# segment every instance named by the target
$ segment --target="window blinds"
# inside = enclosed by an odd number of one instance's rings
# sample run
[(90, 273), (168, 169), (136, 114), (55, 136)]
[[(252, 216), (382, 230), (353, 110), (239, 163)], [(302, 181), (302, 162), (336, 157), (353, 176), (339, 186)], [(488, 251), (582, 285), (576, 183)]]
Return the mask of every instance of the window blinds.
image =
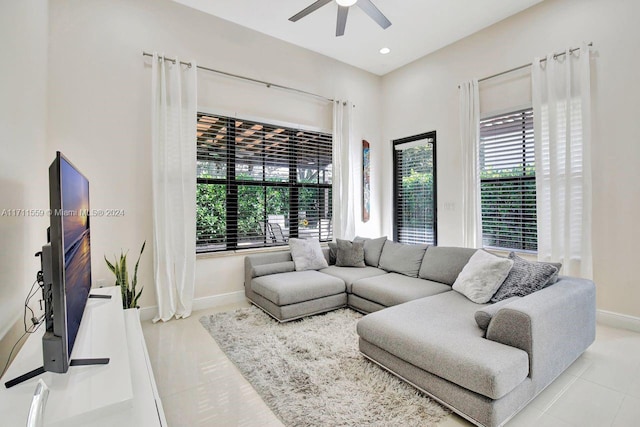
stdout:
[(521, 110), (488, 118), (480, 121), (480, 160), (483, 245), (487, 247), (533, 251), (537, 250), (536, 196), (533, 118), (532, 108)]
[(198, 187), (197, 244), (199, 252), (280, 245), (287, 244), (289, 237), (315, 237), (324, 241), (332, 239), (331, 206), (332, 136), (327, 133), (297, 129), (259, 122), (202, 113), (198, 113), (197, 133)]
[(395, 203), (394, 209), (395, 217), (395, 222), (394, 240), (401, 243), (418, 244), (436, 244), (436, 225), (435, 140), (435, 131), (413, 137), (394, 141), (394, 181)]

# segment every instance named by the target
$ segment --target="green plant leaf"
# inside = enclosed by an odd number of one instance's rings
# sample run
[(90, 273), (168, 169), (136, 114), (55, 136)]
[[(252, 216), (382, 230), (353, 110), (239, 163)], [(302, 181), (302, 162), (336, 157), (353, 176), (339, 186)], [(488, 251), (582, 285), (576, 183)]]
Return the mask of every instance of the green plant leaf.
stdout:
[(121, 254), (121, 263), (120, 267), (121, 267), (120, 273), (123, 286), (127, 288), (129, 287), (129, 280), (127, 268), (127, 254), (125, 253), (126, 254)]
[(142, 293), (142, 291), (144, 288), (144, 286), (143, 286), (138, 293), (134, 299), (132, 306), (129, 308), (137, 308), (138, 306), (138, 301)]
[(115, 274), (115, 266), (108, 260), (106, 256), (104, 256), (105, 261), (107, 265), (111, 272)]
[[(115, 276), (116, 280), (115, 285), (118, 286), (119, 286), (118, 274), (116, 272), (116, 266), (115, 266), (104, 256), (105, 261), (109, 269)], [(116, 263), (117, 265), (117, 260)]]
[(108, 260), (106, 256), (104, 257), (109, 269), (114, 275), (116, 279), (115, 286), (120, 286), (123, 308), (135, 308), (142, 292), (142, 288), (136, 294), (137, 277), (137, 273), (141, 256), (144, 250), (146, 244), (146, 240), (142, 245), (138, 259), (135, 266), (131, 286), (129, 280), (127, 264), (127, 256), (128, 252), (121, 251), (120, 257), (115, 259), (113, 263)]
[(131, 287), (133, 295), (136, 295), (137, 278), (137, 274), (140, 261), (143, 252), (146, 244), (146, 240), (145, 239), (141, 248), (138, 259), (135, 265), (134, 272), (132, 280), (132, 285)]

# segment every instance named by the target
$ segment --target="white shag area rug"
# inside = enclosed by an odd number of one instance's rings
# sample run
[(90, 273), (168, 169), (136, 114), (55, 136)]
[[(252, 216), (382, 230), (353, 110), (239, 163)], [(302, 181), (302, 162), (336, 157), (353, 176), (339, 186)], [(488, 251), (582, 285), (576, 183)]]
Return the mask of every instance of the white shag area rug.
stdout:
[(254, 306), (202, 317), (200, 322), (285, 425), (294, 426), (435, 426), (450, 412), (415, 389), (366, 359), (358, 352), (358, 339), (355, 328), (357, 321), (362, 315), (349, 309), (343, 309), (282, 324), (274, 320)]

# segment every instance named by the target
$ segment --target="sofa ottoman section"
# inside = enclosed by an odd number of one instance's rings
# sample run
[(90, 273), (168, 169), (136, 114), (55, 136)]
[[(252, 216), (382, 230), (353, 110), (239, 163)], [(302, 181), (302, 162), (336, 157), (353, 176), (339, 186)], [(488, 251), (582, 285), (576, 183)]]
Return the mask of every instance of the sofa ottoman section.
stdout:
[(254, 278), (250, 282), (253, 295), (252, 301), (279, 321), (285, 321), (338, 308), (346, 305), (345, 284), (343, 280), (314, 270), (273, 274)]
[(308, 270), (275, 274), (259, 277), (252, 280), (252, 287), (253, 291), (278, 305), (283, 305), (292, 304), (337, 294), (345, 292), (344, 280), (326, 275), (314, 270)]

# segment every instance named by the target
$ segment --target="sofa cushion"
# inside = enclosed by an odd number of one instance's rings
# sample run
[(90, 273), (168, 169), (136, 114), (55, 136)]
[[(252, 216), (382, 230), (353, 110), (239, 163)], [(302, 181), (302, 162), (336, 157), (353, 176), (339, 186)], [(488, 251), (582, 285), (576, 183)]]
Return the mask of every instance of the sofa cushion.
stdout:
[(364, 316), (357, 324), (357, 332), (362, 339), (415, 366), (467, 389), (493, 399), (498, 399), (504, 396), (525, 380), (529, 372), (529, 360), (526, 352), (517, 348), (497, 343), (483, 338), (483, 331), (477, 327), (472, 314), (478, 309), (476, 305), (457, 292), (447, 292), (437, 295), (408, 302), (399, 306), (392, 307)]
[(321, 247), (320, 242), (316, 239), (303, 239), (291, 238), (289, 241), (289, 246), (296, 271), (317, 270), (328, 267), (328, 264)]
[(356, 236), (353, 242), (360, 241), (364, 242), (365, 261), (366, 265), (374, 267), (378, 267), (380, 258), (384, 245), (388, 238), (385, 236), (378, 238), (373, 239)]
[(292, 304), (345, 292), (345, 285), (343, 280), (335, 277), (312, 270), (273, 274), (256, 278), (251, 281), (252, 290), (275, 304), (280, 305)]
[(519, 296), (523, 297), (546, 287), (552, 278), (558, 274), (558, 268), (548, 263), (530, 262), (518, 256), (514, 252), (510, 252), (509, 257), (514, 263), (507, 277), (491, 299), (491, 302), (498, 302), (514, 296)]
[(364, 246), (364, 242), (353, 242), (346, 240), (336, 239), (337, 246), (336, 261), (336, 266), (347, 267), (355, 267), (362, 268), (366, 267), (364, 257), (365, 257)]
[(352, 284), (356, 281), (365, 278), (387, 274), (386, 271), (373, 267), (368, 266), (364, 268), (359, 268), (341, 267), (333, 265), (318, 271), (341, 279), (345, 282), (347, 294), (352, 292)]
[(446, 247), (430, 246), (425, 253), (419, 272), (419, 277), (425, 279), (452, 285), (473, 254), (478, 250), (476, 249), (457, 247)]
[(483, 250), (479, 250), (474, 254), (458, 276), (452, 287), (456, 291), (464, 295), (472, 301), (480, 304), (488, 302), (506, 278), (513, 265), (513, 261), (509, 259), (496, 256)]
[(428, 245), (417, 245), (403, 244), (387, 240), (384, 245), (379, 263), (379, 267), (389, 272), (399, 273), (411, 277), (417, 277), (427, 246)]
[(281, 262), (257, 265), (252, 268), (252, 277), (259, 277), (267, 275), (287, 272), (291, 272), (295, 271), (295, 266), (293, 261), (288, 261), (284, 262)]
[(395, 273), (389, 273), (384, 275), (361, 279), (353, 283), (352, 288), (352, 293), (366, 299), (388, 307), (409, 301), (437, 294), (452, 290), (449, 286), (439, 283), (411, 277)]
[(486, 331), (489, 325), (491, 320), (498, 310), (513, 301), (521, 297), (514, 296), (501, 301), (496, 303), (490, 304), (482, 308), (477, 310), (474, 315), (477, 324), (481, 329)]

